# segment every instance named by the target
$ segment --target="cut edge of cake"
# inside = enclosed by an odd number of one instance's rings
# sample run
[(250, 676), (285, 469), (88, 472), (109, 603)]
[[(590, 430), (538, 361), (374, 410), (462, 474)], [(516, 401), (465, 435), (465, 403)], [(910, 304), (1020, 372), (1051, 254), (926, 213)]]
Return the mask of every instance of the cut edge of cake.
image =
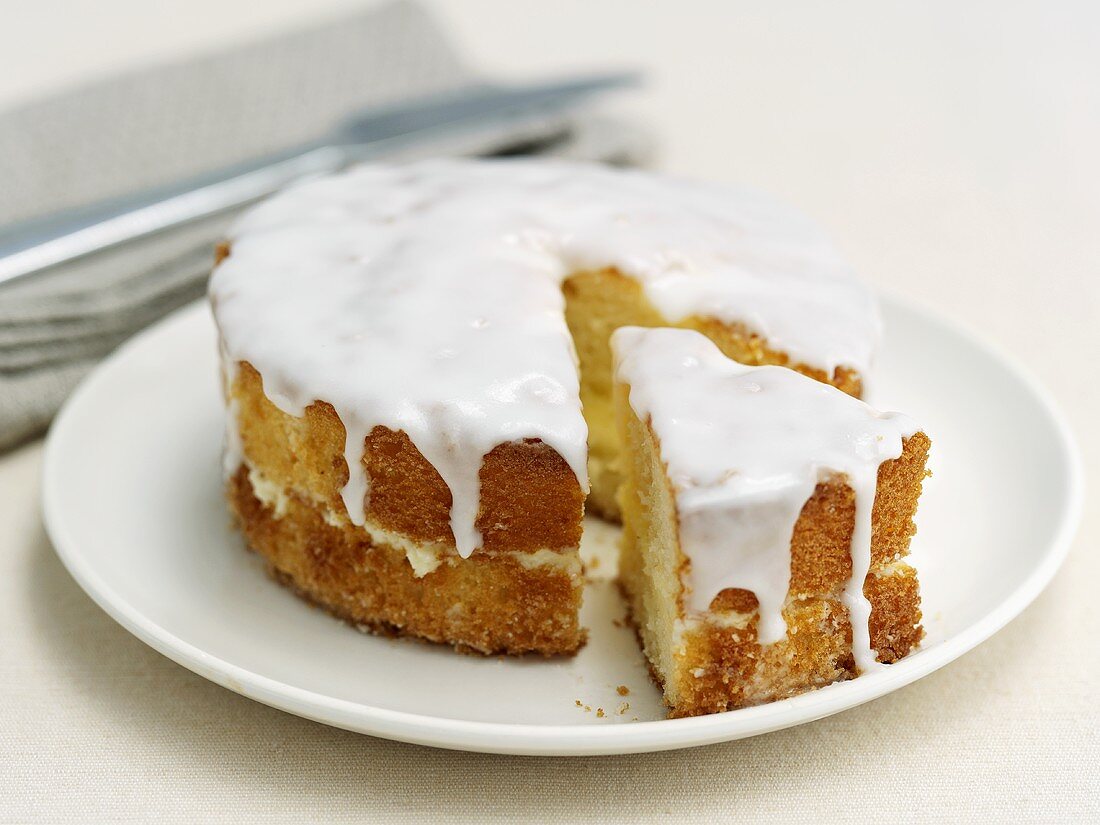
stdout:
[(863, 391), (863, 376), (853, 368), (838, 366), (830, 372), (798, 362), (744, 324), (734, 324), (711, 317), (694, 315), (677, 322), (663, 316), (647, 297), (642, 284), (636, 279), (613, 268), (575, 272), (564, 280), (565, 315), (579, 360), (581, 398), (589, 433), (588, 471), (590, 490), (586, 506), (589, 511), (605, 519), (617, 522), (622, 518), (616, 494), (622, 482), (619, 435), (615, 422), (612, 397), (613, 369), (610, 339), (614, 330), (626, 326), (696, 329), (714, 342), (725, 355), (746, 364), (787, 366), (814, 379), (834, 386), (853, 397), (860, 397)]
[[(688, 610), (684, 593), (692, 559), (683, 551), (677, 494), (662, 456), (661, 434), (630, 405), (631, 386), (618, 376), (613, 390), (617, 424), (624, 443), (625, 482), (620, 491), (624, 528), (621, 546), (620, 581), (638, 637), (673, 716), (695, 716), (770, 702), (857, 676), (860, 670), (853, 655), (853, 628), (843, 594), (852, 572), (852, 541), (856, 518), (855, 493), (843, 475), (827, 474), (815, 485), (798, 514), (790, 544), (790, 585), (781, 607), (786, 630), (776, 642), (761, 645), (758, 640), (760, 605), (754, 593), (744, 589), (722, 589), (704, 610)], [(866, 631), (878, 663), (895, 663), (918, 646), (923, 636), (917, 572), (906, 562), (930, 441), (919, 429), (904, 437), (900, 456), (879, 464), (871, 515), (870, 564), (862, 589), (871, 609)]]

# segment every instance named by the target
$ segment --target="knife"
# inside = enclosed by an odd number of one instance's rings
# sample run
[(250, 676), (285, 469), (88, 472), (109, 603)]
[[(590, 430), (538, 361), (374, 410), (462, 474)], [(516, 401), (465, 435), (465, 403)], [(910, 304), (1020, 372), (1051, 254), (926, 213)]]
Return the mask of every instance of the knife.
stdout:
[(594, 93), (636, 85), (640, 77), (636, 73), (618, 72), (525, 86), (476, 85), (451, 94), (438, 95), (396, 105), (370, 109), (348, 120), (318, 140), (275, 155), (231, 167), (209, 175), (119, 199), (24, 222), (0, 230), (0, 287), (59, 265), (136, 240), (252, 204), (300, 178), (337, 171), (353, 163), (369, 160), (444, 132), (474, 133), (505, 121), (542, 117), (561, 111)]

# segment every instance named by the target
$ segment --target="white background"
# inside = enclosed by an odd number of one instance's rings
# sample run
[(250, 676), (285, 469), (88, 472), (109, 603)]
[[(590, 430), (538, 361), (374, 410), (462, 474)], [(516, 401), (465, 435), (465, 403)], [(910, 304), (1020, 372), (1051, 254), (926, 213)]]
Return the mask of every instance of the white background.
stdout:
[[(840, 819), (993, 817), (1055, 819), (1100, 817), (1096, 644), (1099, 517), (1091, 494), (1080, 536), (1063, 571), (1036, 604), (994, 639), (952, 666), (884, 700), (804, 728), (697, 751), (612, 759), (543, 761), (445, 753), (367, 739), (286, 716), (213, 686), (146, 649), (105, 617), (68, 578), (53, 555), (37, 517), (40, 444), (31, 444), (0, 461), (0, 819), (227, 817), (231, 819), (386, 818), (399, 811), (471, 817), (523, 815), (553, 818), (730, 816)], [(659, 167), (695, 176), (749, 183), (793, 202), (826, 226), (866, 279), (967, 325), (1040, 376), (1064, 409), (1080, 440), (1090, 478), (1100, 472), (1100, 389), (1094, 365), (1100, 346), (1100, 9), (1098, 4), (1025, 2), (677, 3), (455, 0), (433, 4), (466, 55), (485, 70), (514, 79), (598, 67), (642, 67), (650, 86), (620, 107), (650, 122), (660, 138)], [(95, 0), (0, 0), (0, 107), (112, 72), (225, 46), (363, 5), (342, 0)]]

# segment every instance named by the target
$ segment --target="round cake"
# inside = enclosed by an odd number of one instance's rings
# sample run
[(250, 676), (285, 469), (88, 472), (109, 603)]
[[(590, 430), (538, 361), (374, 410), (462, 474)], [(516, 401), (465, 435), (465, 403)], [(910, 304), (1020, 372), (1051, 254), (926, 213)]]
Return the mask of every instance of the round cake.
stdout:
[(783, 365), (858, 397), (879, 335), (876, 303), (816, 228), (802, 216), (752, 192), (603, 167), (531, 160), (452, 160), (360, 168), (294, 186), (245, 214), (220, 248), (209, 292), (219, 335), (228, 418), (225, 463), (230, 504), (251, 548), (266, 558), (279, 579), (343, 618), (372, 631), (405, 634), (487, 653), (572, 653), (585, 639), (578, 617), (584, 575), (578, 552), (584, 510), (619, 519), (620, 439), (613, 410), (611, 332), (622, 326), (696, 329), (742, 365)]

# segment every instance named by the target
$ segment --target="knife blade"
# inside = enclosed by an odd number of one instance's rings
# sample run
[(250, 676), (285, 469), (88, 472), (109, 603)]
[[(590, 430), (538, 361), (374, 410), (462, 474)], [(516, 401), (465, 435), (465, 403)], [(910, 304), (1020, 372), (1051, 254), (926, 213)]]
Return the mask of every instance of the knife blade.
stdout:
[(504, 122), (557, 113), (596, 93), (638, 84), (637, 73), (616, 72), (524, 86), (480, 85), (392, 106), (371, 109), (344, 122), (320, 139), (281, 153), (168, 186), (21, 223), (0, 230), (0, 287), (89, 255), (251, 204), (304, 177), (332, 172), (444, 132), (478, 131)]

